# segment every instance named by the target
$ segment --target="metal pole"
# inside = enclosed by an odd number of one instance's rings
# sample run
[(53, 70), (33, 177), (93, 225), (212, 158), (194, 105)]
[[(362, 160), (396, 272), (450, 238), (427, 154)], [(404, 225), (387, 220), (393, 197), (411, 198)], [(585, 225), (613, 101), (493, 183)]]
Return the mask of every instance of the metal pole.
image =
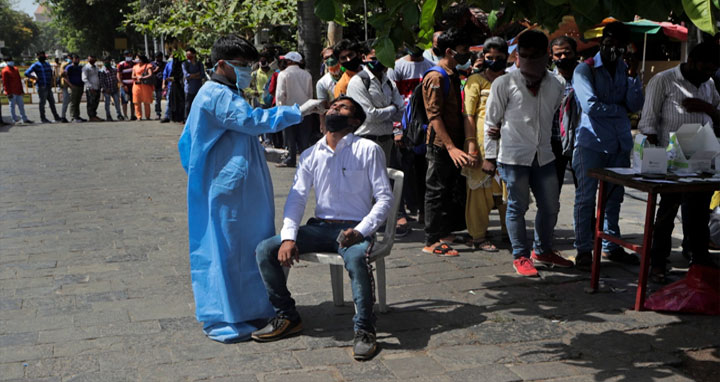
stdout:
[(641, 78), (644, 78), (645, 65), (646, 59), (646, 53), (647, 39), (648, 33), (645, 33), (644, 36), (643, 54), (642, 61), (641, 74)]
[(367, 16), (367, 0), (363, 0), (364, 6), (364, 29), (365, 37), (365, 41), (366, 43), (368, 39)]
[(148, 39), (147, 34), (144, 34), (144, 40), (145, 50), (145, 54), (148, 58), (149, 56), (148, 43)]

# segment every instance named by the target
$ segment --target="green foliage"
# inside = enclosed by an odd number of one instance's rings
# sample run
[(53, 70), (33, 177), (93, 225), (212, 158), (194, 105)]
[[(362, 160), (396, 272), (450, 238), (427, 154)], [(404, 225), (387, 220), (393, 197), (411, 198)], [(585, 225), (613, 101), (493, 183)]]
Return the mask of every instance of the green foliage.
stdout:
[(19, 12), (11, 9), (11, 4), (9, 0), (0, 0), (0, 40), (5, 41), (5, 48), (2, 49), (4, 54), (10, 54), (19, 57), (22, 53), (39, 33), (39, 29), (36, 23), (28, 15), (23, 12)]
[[(297, 27), (297, 3), (290, 0), (264, 0), (259, 2), (238, 0), (179, 1), (165, 0), (137, 0), (131, 4), (131, 11), (125, 16), (124, 24), (138, 32), (154, 35), (163, 35), (176, 38), (186, 45), (195, 47), (202, 54), (208, 54), (212, 44), (219, 36), (234, 33), (250, 39), (259, 28), (283, 25)], [(334, 7), (335, 3), (330, 0), (329, 6)], [(157, 11), (148, 11), (148, 9), (157, 9)]]
[(52, 16), (54, 26), (58, 29), (62, 44), (70, 51), (80, 54), (97, 54), (114, 51), (114, 42), (116, 37), (126, 37), (123, 29), (118, 30), (122, 23), (124, 16), (131, 9), (126, 2), (113, 0), (43, 0), (42, 4), (48, 8)]
[[(713, 1), (709, 0), (682, 0), (682, 4), (686, 14), (693, 23), (702, 31), (713, 35), (718, 32), (715, 23), (715, 18), (713, 14)], [(717, 1), (715, 1), (716, 7), (717, 5)]]
[(61, 41), (61, 34), (59, 29), (53, 23), (47, 22), (36, 22), (39, 32), (30, 45), (31, 52), (44, 51), (50, 53), (56, 50), (65, 51)]

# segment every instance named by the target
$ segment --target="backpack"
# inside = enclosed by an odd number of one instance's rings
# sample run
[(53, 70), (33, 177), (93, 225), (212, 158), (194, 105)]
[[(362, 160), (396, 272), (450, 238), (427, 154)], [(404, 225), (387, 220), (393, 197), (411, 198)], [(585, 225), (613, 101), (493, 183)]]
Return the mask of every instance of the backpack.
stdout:
[[(560, 128), (562, 147), (562, 154), (567, 157), (571, 157), (574, 149), (577, 131), (577, 127), (581, 118), (581, 111), (575, 98), (575, 92), (573, 88), (562, 100), (558, 117)], [(591, 69), (591, 78), (594, 83), (595, 66), (595, 62), (593, 56), (584, 61)]]
[[(423, 83), (421, 82), (414, 89), (402, 118), (402, 124), (405, 135), (410, 146), (415, 147), (425, 145), (427, 141), (426, 139), (428, 122), (424, 103), (422, 87)], [(433, 66), (423, 74), (423, 78), (431, 71), (437, 71), (443, 76), (443, 93), (446, 98), (450, 90), (450, 80), (449, 76), (445, 70), (439, 66)]]
[[(363, 70), (356, 74), (362, 81), (366, 90), (369, 90), (371, 80), (368, 73), (364, 70)], [(385, 80), (388, 82), (386, 82), (388, 86), (392, 89), (393, 87), (391, 81), (388, 79)]]

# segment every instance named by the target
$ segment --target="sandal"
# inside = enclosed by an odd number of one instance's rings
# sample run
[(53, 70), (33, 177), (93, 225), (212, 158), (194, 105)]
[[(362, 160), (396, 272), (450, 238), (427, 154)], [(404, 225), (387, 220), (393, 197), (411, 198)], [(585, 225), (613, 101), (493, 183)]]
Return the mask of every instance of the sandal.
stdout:
[(428, 253), (436, 255), (440, 257), (455, 257), (459, 256), (458, 251), (452, 248), (448, 243), (444, 242), (440, 242), (439, 244), (434, 247), (424, 247), (422, 251), (425, 253)]
[(498, 252), (498, 249), (490, 240), (486, 239), (481, 239), (479, 240), (474, 240), (473, 242), (473, 246), (475, 249), (479, 249), (486, 252)]
[(667, 282), (667, 275), (664, 269), (651, 268), (650, 274), (649, 277), (651, 281), (652, 282), (658, 284), (666, 284)]

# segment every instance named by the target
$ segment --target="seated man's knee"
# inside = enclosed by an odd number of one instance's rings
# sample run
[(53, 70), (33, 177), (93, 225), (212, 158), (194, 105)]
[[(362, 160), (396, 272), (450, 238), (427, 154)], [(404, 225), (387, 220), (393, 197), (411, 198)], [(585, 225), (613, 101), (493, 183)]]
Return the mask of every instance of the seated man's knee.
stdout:
[(279, 237), (274, 236), (262, 241), (258, 244), (255, 251), (256, 255), (256, 259), (259, 265), (263, 265), (262, 264), (277, 258), (277, 252), (279, 248)]

